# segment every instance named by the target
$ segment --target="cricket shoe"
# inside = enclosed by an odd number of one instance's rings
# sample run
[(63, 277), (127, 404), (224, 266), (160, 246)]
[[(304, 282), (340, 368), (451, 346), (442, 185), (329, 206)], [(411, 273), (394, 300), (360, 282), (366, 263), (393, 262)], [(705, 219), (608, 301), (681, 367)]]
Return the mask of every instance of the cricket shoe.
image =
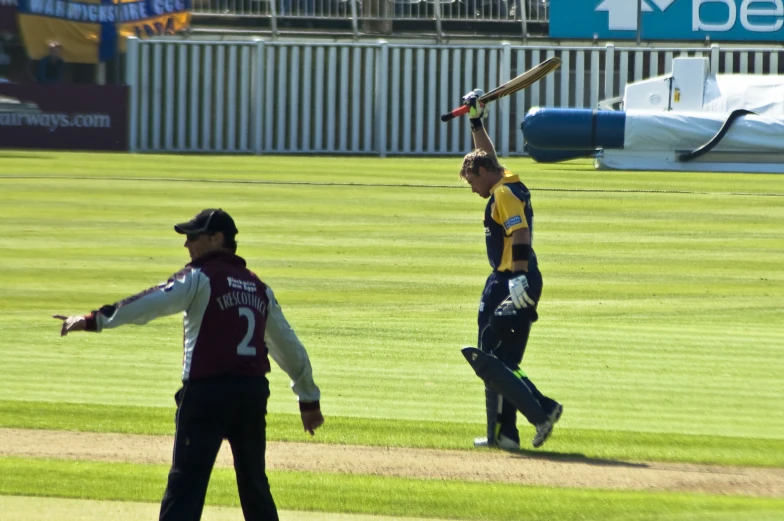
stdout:
[(536, 426), (536, 430), (537, 430), (532, 442), (534, 448), (540, 448), (551, 435), (555, 424), (559, 421), (563, 411), (563, 406), (558, 402), (554, 408), (548, 416), (547, 421)]
[(553, 428), (553, 423), (549, 420), (544, 423), (540, 424), (536, 426), (536, 433), (533, 439), (532, 443), (534, 448), (538, 448), (544, 444), (550, 436), (552, 432)]
[(495, 444), (489, 444), (487, 437), (475, 438), (474, 443), (475, 448), (491, 447), (496, 447), (508, 451), (519, 451), (520, 449), (519, 443), (515, 442), (514, 440), (510, 439), (503, 435), (499, 435), (498, 439), (497, 439)]

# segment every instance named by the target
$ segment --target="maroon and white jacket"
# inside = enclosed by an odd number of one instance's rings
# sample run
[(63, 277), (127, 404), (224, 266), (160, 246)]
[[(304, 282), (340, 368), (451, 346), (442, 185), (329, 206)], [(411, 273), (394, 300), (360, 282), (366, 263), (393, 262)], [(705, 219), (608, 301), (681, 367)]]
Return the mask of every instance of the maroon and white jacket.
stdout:
[(291, 387), (303, 410), (319, 408), (320, 391), (313, 379), (308, 354), (285, 318), (272, 290), (247, 268), (245, 260), (235, 254), (216, 252), (204, 256), (188, 264), (165, 282), (93, 312), (87, 316), (87, 330), (96, 332), (129, 324), (143, 325), (156, 318), (183, 312), (183, 355), (182, 382), (222, 375), (262, 376), (270, 371), (269, 355), (291, 379)]

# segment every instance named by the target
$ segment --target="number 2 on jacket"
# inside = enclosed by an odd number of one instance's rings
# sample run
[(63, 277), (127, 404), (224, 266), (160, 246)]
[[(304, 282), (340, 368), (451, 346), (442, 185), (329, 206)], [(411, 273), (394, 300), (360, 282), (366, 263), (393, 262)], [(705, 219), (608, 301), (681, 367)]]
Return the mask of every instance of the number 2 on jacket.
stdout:
[(238, 355), (247, 356), (256, 356), (256, 348), (248, 345), (253, 335), (255, 327), (255, 318), (252, 310), (247, 307), (239, 307), (238, 309), (240, 316), (246, 318), (248, 322), (248, 328), (244, 337), (237, 348)]

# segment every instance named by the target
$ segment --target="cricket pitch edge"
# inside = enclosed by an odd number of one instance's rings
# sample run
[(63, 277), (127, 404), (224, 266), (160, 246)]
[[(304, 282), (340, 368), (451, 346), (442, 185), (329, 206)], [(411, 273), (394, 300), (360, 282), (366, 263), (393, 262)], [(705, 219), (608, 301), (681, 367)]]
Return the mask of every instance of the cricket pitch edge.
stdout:
[[(559, 454), (543, 452), (525, 452), (513, 453), (490, 450), (444, 450), (286, 442), (267, 442), (267, 469), (386, 476), (409, 478), (507, 483), (556, 487), (593, 488), (616, 490), (691, 492), (780, 498), (784, 496), (784, 469), (650, 462), (627, 462), (585, 458), (569, 458)], [(18, 429), (0, 429), (0, 456), (6, 456), (152, 464), (169, 464), (173, 437), (157, 436)], [(223, 442), (215, 467), (232, 467), (232, 457), (228, 443)]]

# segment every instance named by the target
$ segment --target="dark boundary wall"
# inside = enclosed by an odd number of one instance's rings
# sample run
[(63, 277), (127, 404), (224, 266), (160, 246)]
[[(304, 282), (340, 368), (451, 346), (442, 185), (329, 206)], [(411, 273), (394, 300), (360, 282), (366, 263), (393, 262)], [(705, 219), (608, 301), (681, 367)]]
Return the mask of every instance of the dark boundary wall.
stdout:
[(26, 85), (9, 83), (0, 85), (0, 148), (12, 148), (66, 150), (128, 151), (128, 108), (129, 90), (128, 86), (106, 85)]

